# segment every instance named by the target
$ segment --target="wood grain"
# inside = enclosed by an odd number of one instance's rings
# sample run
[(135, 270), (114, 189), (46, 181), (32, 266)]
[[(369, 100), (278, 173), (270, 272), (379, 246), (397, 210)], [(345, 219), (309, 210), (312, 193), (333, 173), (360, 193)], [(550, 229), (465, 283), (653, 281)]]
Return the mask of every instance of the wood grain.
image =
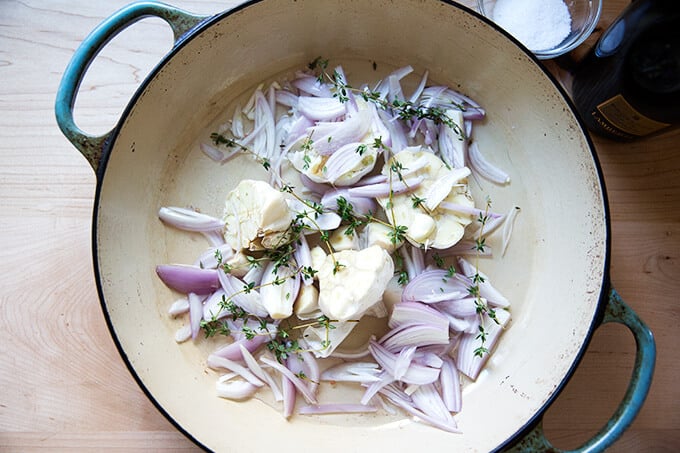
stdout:
[[(98, 302), (92, 268), (90, 228), (95, 182), (91, 168), (59, 131), (53, 115), (54, 98), (62, 73), (78, 44), (102, 20), (127, 2), (123, 0), (96, 2), (81, 0), (3, 0), (0, 4), (0, 324), (0, 451), (194, 451), (198, 450), (158, 412), (139, 389), (120, 358), (109, 335)], [(676, 382), (680, 353), (676, 333), (680, 318), (680, 130), (632, 144), (618, 144), (595, 138), (608, 192), (612, 220), (611, 281), (624, 298), (654, 331), (658, 347), (658, 361), (652, 389), (640, 415), (611, 451), (659, 452), (680, 450), (680, 387)], [(575, 447), (607, 421), (625, 391), (634, 358), (634, 340), (622, 326), (607, 326), (598, 330), (584, 359), (562, 395), (546, 414), (545, 425), (549, 438), (560, 448)], [(96, 60), (83, 83), (76, 107), (76, 121), (87, 132), (104, 133), (115, 123), (134, 90), (172, 44), (170, 31), (160, 20), (152, 19), (143, 21), (114, 39)], [(177, 1), (172, 3), (194, 12), (210, 15), (239, 2)], [(625, 7), (626, 0), (606, 1), (598, 33)], [(545, 64), (568, 84), (568, 74), (549, 61)], [(577, 59), (583, 48), (573, 53)]]

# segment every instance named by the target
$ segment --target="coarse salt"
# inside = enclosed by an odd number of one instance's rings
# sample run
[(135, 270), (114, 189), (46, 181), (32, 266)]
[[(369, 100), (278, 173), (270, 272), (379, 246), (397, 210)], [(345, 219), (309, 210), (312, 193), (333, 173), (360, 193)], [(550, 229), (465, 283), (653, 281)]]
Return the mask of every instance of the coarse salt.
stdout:
[(498, 0), (495, 4), (493, 11), (493, 20), (520, 41), (528, 48), (533, 51), (539, 51), (553, 48), (561, 43), (571, 32), (571, 16), (567, 7), (563, 0)]

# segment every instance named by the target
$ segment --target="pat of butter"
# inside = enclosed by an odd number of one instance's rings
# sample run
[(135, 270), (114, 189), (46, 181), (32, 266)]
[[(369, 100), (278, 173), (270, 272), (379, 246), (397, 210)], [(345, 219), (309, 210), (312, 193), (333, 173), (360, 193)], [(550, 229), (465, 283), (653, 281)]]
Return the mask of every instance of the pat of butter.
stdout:
[(348, 250), (335, 253), (327, 256), (318, 273), (319, 283), (319, 305), (323, 313), (332, 320), (345, 321), (358, 319), (370, 308), (381, 299), (384, 291), (394, 272), (394, 264), (388, 252), (378, 246), (372, 246), (362, 250)]

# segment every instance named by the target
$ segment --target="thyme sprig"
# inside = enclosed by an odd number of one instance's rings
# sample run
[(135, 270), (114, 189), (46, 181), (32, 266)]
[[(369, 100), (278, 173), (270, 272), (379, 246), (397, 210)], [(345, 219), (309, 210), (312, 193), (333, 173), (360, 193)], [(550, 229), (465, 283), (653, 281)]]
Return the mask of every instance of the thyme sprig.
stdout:
[(319, 232), (321, 241), (323, 242), (333, 262), (333, 274), (337, 273), (345, 265), (339, 262), (336, 257), (332, 246), (330, 242), (330, 235), (328, 231), (322, 229), (317, 222), (318, 217), (324, 213), (324, 209), (322, 205), (312, 201), (306, 200), (294, 191), (294, 187), (288, 184), (284, 184), (280, 190), (290, 194), (305, 206), (311, 208), (312, 214), (306, 210), (298, 212), (291, 225), (290, 229), (295, 235), (291, 244), (297, 241), (303, 230), (309, 227), (302, 221), (306, 219), (312, 224), (314, 230)]
[[(430, 120), (437, 124), (443, 124), (450, 128), (463, 140), (467, 138), (464, 131), (452, 118), (447, 115), (445, 110), (440, 107), (418, 105), (410, 101), (395, 99), (391, 101), (385, 99), (379, 91), (353, 88), (347, 82), (336, 69), (332, 74), (328, 72), (329, 60), (318, 57), (308, 64), (308, 68), (313, 71), (319, 70), (317, 80), (321, 83), (327, 82), (332, 86), (333, 96), (343, 103), (349, 101), (349, 93), (353, 93), (361, 97), (364, 101), (372, 103), (384, 110), (390, 111), (403, 120)], [(460, 104), (451, 102), (451, 106), (460, 110), (464, 110)]]
[[(275, 333), (270, 331), (268, 320), (247, 312), (233, 301), (233, 295), (229, 297), (224, 294), (219, 304), (220, 310), (225, 310), (229, 312), (232, 321), (243, 320), (240, 331), (247, 339), (251, 340), (257, 336), (268, 336), (272, 337), (265, 345), (272, 352), (277, 360), (281, 363), (291, 354), (305, 352), (319, 352), (330, 347), (330, 331), (336, 328), (334, 324), (338, 322), (323, 315), (309, 322), (285, 327), (279, 325)], [(321, 343), (321, 349), (304, 349), (297, 338), (292, 337), (292, 333), (307, 327), (321, 327), (325, 329), (325, 339)], [(227, 318), (218, 318), (215, 313), (210, 320), (202, 320), (200, 324), (207, 338), (217, 335), (232, 335), (233, 333)], [(252, 327), (252, 323), (248, 324), (249, 319), (256, 321), (256, 328)], [(258, 288), (254, 286), (248, 290), (244, 288), (243, 292)]]
[(491, 199), (487, 196), (484, 212), (480, 212), (477, 220), (480, 224), (479, 232), (475, 240), (475, 244), (474, 248), (476, 252), (475, 259), (475, 273), (471, 278), (472, 284), (468, 289), (469, 294), (475, 298), (475, 304), (476, 312), (480, 318), (480, 323), (478, 327), (478, 333), (475, 339), (480, 340), (480, 346), (474, 350), (474, 355), (480, 357), (490, 352), (485, 345), (488, 337), (488, 332), (484, 324), (485, 319), (484, 314), (498, 325), (500, 323), (496, 315), (495, 309), (489, 307), (485, 300), (481, 296), (480, 289), (480, 285), (485, 282), (485, 278), (479, 273), (479, 257), (485, 250), (486, 245), (485, 243), (484, 228), (489, 219), (489, 210), (491, 206)]
[(254, 157), (256, 161), (262, 165), (267, 172), (271, 167), (271, 161), (267, 158), (261, 156), (249, 147), (242, 144), (231, 138), (226, 137), (220, 133), (214, 132), (209, 136), (215, 145), (222, 145), (228, 148), (235, 148), (239, 149), (242, 153), (248, 154)]
[[(267, 348), (273, 353), (277, 360), (281, 363), (292, 354), (306, 352), (320, 352), (330, 347), (330, 331), (336, 328), (334, 324), (339, 321), (333, 320), (324, 315), (322, 315), (309, 322), (281, 327), (280, 325), (276, 337), (267, 343)], [(301, 346), (299, 339), (292, 336), (294, 332), (308, 327), (320, 327), (325, 329), (325, 339), (321, 341), (320, 349), (306, 349)]]

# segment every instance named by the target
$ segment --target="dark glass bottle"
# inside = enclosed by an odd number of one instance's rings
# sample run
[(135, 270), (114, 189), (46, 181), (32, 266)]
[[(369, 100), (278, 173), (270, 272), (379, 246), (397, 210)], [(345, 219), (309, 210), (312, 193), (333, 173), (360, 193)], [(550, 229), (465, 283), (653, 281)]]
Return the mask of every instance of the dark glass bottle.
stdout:
[(631, 140), (649, 135), (676, 126), (680, 123), (680, 0), (638, 0), (631, 3), (603, 34), (594, 47), (579, 64), (574, 73), (572, 89), (574, 102), (586, 125), (590, 130), (600, 135), (619, 140)]

